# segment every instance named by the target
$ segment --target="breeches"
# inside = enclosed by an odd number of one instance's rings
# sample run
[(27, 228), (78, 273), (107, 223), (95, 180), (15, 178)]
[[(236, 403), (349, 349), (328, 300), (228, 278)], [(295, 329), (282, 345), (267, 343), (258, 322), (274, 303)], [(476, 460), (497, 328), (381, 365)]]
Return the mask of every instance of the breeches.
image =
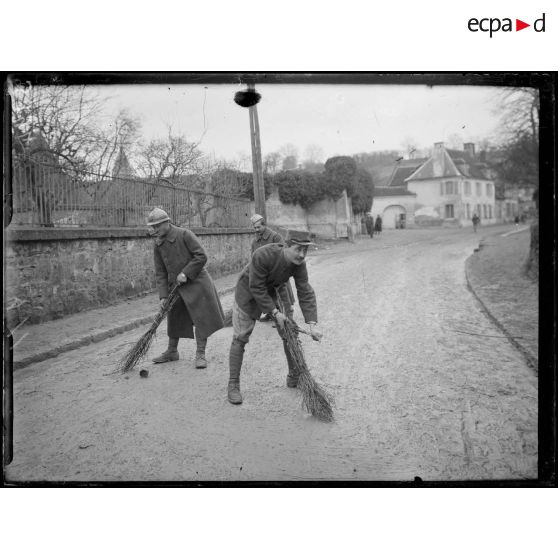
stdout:
[(256, 324), (256, 320), (252, 318), (238, 306), (236, 300), (234, 300), (232, 314), (233, 336), (233, 341), (237, 341), (243, 344), (248, 343), (251, 334)]

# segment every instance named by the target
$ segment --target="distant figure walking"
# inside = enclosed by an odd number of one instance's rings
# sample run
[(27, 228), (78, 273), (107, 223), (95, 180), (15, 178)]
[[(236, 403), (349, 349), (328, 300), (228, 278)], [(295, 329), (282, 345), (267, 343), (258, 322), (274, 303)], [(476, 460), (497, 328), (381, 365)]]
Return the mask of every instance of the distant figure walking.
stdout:
[(519, 227), (520, 219), (518, 215), (516, 215), (514, 219), (514, 222), (517, 229)]
[(367, 232), (372, 239), (374, 232), (374, 220), (371, 214), (367, 214), (365, 222)]
[(474, 232), (476, 233), (478, 225), (479, 225), (480, 221), (480, 219), (476, 213), (474, 214), (473, 215), (472, 220)]
[(376, 235), (380, 235), (382, 231), (382, 219), (380, 215), (378, 215), (375, 222), (375, 226), (374, 228)]

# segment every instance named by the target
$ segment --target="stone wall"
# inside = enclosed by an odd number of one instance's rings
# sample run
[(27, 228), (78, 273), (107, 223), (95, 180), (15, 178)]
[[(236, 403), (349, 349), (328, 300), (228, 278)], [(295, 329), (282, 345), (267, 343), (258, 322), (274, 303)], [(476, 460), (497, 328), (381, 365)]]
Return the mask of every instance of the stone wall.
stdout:
[(308, 212), (307, 220), (309, 230), (318, 236), (326, 238), (346, 238), (353, 234), (351, 227), (354, 220), (350, 203), (350, 199), (344, 190), (342, 197), (335, 201), (328, 198), (320, 201), (312, 205)]
[[(4, 288), (5, 314), (11, 328), (26, 319), (28, 323), (39, 323), (89, 309), (103, 306), (154, 291), (155, 285), (153, 255), (153, 240), (148, 236), (145, 228), (65, 229), (8, 229), (5, 234), (4, 249)], [(253, 233), (252, 229), (193, 229), (200, 239), (209, 257), (207, 268), (214, 278), (239, 271), (248, 261)]]
[(359, 233), (359, 227), (353, 216), (350, 199), (345, 193), (336, 201), (329, 199), (322, 200), (314, 204), (307, 210), (296, 204), (283, 204), (280, 200), (276, 189), (266, 201), (267, 221), (271, 228), (280, 232), (285, 229), (307, 229), (319, 237), (331, 239), (344, 238)]
[(280, 201), (277, 189), (275, 189), (266, 201), (266, 205), (267, 221), (271, 228), (275, 228), (279, 227), (295, 229), (306, 229), (308, 226), (306, 210), (297, 204), (285, 204)]

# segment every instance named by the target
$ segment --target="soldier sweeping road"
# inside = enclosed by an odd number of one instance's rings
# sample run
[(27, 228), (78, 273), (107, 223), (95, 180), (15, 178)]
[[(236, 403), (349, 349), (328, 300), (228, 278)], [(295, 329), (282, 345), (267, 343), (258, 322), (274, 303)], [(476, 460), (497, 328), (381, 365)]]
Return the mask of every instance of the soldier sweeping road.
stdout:
[[(285, 283), (293, 276), (297, 290), (299, 303), (306, 323), (310, 325), (310, 332), (315, 339), (319, 339), (322, 335), (317, 329), (317, 307), (315, 293), (308, 281), (305, 259), (308, 248), (312, 244), (309, 232), (289, 230), (284, 244), (269, 244), (254, 251), (251, 262), (242, 270), (236, 285), (232, 319), (234, 332), (230, 350), (229, 361), (230, 375), (228, 387), (228, 400), (233, 404), (241, 404), (240, 377), (244, 351), (260, 313), (271, 313), (276, 321), (281, 332), (287, 317), (277, 309), (277, 291), (282, 301), (288, 301)], [(283, 343), (288, 364), (287, 387), (297, 388), (299, 372), (289, 354), (285, 341)]]
[(149, 215), (147, 226), (152, 228), (155, 239), (154, 256), (156, 279), (161, 305), (165, 303), (170, 288), (174, 283), (178, 284), (180, 297), (172, 307), (167, 317), (168, 349), (152, 361), (158, 363), (179, 360), (179, 354), (177, 349), (179, 338), (195, 338), (197, 347), (195, 359), (195, 368), (206, 368), (207, 364), (205, 352), (208, 337), (216, 331), (224, 327), (224, 315), (218, 294), (210, 275), (204, 267), (207, 261), (207, 256), (196, 235), (189, 230), (171, 224), (168, 214), (160, 208), (155, 208)]

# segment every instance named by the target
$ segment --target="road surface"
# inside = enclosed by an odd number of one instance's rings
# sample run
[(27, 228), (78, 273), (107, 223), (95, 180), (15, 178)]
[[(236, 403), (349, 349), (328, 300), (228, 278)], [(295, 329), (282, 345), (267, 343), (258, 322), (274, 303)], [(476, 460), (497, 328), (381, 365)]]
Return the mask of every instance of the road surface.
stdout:
[[(417, 476), (423, 480), (524, 479), (537, 477), (537, 381), (535, 372), (482, 311), (465, 283), (464, 262), (478, 244), (479, 236), (468, 230), (386, 231), (383, 236), (321, 250), (308, 258), (310, 282), (316, 290), (323, 341), (317, 344), (304, 335), (302, 340), (309, 368), (317, 380), (329, 386), (336, 399), (335, 422), (326, 425), (303, 413), (299, 392), (285, 387), (286, 365), (279, 336), (269, 323), (258, 323), (246, 351), (241, 380), (244, 405), (234, 407), (227, 402), (228, 352), (233, 329), (222, 329), (208, 340), (209, 367), (206, 371), (193, 368), (194, 341), (180, 340), (181, 360), (163, 365), (145, 363), (151, 374), (143, 380), (136, 369), (126, 376), (108, 375), (120, 355), (145, 331), (143, 327), (17, 371), (14, 380), (14, 461), (5, 469), (9, 481), (271, 481), (308, 480), (411, 481)], [(167, 344), (163, 326), (149, 356), (157, 355)]]

